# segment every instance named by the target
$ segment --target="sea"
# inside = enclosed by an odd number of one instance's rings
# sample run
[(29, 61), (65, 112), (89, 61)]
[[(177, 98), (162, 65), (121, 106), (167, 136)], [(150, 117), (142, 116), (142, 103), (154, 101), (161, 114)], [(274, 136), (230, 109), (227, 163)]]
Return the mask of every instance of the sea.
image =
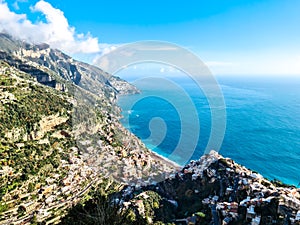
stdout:
[[(249, 76), (225, 75), (215, 77), (224, 98), (226, 113), (226, 128), (220, 148), (216, 150), (225, 157), (230, 157), (238, 163), (261, 174), (270, 180), (277, 179), (287, 184), (299, 186), (300, 178), (300, 76)], [(149, 149), (182, 165), (182, 158), (184, 157), (190, 160), (199, 159), (203, 154), (212, 133), (212, 118), (211, 107), (207, 98), (202, 90), (194, 80), (187, 76), (180, 76), (159, 78), (153, 77), (142, 78), (134, 77), (126, 78), (141, 90), (141, 94), (119, 96), (118, 103), (122, 110), (122, 117), (121, 121), (124, 126), (142, 140)], [(176, 148), (180, 142), (180, 149)]]

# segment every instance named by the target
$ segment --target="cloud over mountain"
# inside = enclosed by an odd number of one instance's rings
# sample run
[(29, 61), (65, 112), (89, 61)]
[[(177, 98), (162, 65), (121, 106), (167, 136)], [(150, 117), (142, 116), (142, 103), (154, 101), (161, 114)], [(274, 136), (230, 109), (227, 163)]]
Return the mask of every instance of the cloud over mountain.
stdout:
[(30, 21), (26, 14), (18, 14), (9, 9), (8, 4), (4, 1), (0, 1), (0, 32), (5, 31), (16, 37), (35, 43), (40, 43), (44, 42), (50, 44), (52, 48), (57, 48), (71, 54), (80, 53), (96, 53), (101, 51), (97, 37), (92, 37), (90, 33), (85, 34), (76, 32), (75, 28), (71, 26), (61, 10), (55, 8), (48, 2), (41, 0), (36, 3), (31, 9), (31, 13), (41, 13), (45, 17), (45, 21), (40, 19), (35, 22)]

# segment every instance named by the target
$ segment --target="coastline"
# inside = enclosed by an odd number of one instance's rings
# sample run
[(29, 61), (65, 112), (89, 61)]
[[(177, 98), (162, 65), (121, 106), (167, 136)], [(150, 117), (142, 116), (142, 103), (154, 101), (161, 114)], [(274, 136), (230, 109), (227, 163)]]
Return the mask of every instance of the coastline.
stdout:
[(119, 106), (118, 101), (120, 96), (132, 95), (136, 95), (141, 93), (140, 89), (139, 92), (134, 93), (120, 94), (119, 93), (116, 97), (115, 105), (116, 104), (120, 111), (119, 112), (120, 115), (119, 122), (123, 127), (124, 128), (130, 132), (130, 134), (136, 137), (145, 147), (149, 152), (151, 157), (152, 158), (156, 161), (159, 161), (163, 163), (167, 166), (175, 169), (174, 172), (177, 171), (181, 170), (183, 167), (184, 166), (181, 166), (175, 162), (160, 154), (154, 151), (147, 147), (147, 145), (138, 137), (128, 129), (124, 126), (120, 120), (123, 118), (122, 111), (123, 111), (121, 107)]
[(175, 162), (169, 159), (164, 156), (161, 155), (146, 147), (149, 151), (150, 152), (150, 156), (155, 160), (160, 161), (164, 163), (168, 166), (170, 167), (174, 167), (177, 171), (182, 169), (183, 167), (178, 164)]
[[(274, 88), (267, 89), (265, 92), (257, 91), (269, 84), (268, 78), (262, 82), (258, 79), (254, 79), (248, 90), (242, 87), (247, 84), (247, 80), (243, 81), (236, 79), (223, 78), (220, 82), (224, 87), (225, 94), (229, 96), (228, 101), (229, 125), (231, 138), (225, 137), (220, 151), (227, 157), (231, 158), (241, 164), (261, 173), (270, 180), (277, 179), (287, 184), (298, 186), (300, 180), (297, 174), (299, 168), (295, 166), (299, 160), (299, 155), (295, 154), (298, 147), (298, 140), (297, 125), (290, 122), (292, 116), (283, 109), (287, 107), (273, 107), (277, 105), (289, 106), (292, 102), (289, 98), (276, 98), (273, 105), (271, 97), (277, 95)], [(121, 120), (128, 129), (139, 127), (135, 130), (132, 130), (136, 135), (146, 139), (147, 131), (147, 124), (140, 124), (134, 121), (146, 121), (142, 117), (138, 120), (127, 121), (129, 117), (126, 110), (130, 109), (130, 102), (143, 97), (127, 96), (120, 96), (120, 106), (124, 107), (124, 116), (127, 120)], [(209, 136), (209, 109), (203, 108), (202, 120), (205, 121), (203, 128), (203, 144)], [(151, 117), (151, 110), (147, 113), (148, 110), (146, 101), (140, 103), (139, 107), (131, 112), (133, 117), (137, 114), (144, 115), (146, 112), (147, 122)], [(176, 140), (173, 138), (165, 141), (165, 145), (157, 149), (153, 146), (149, 145), (149, 141), (145, 140), (147, 147), (164, 156), (169, 157), (170, 149), (160, 149), (164, 146), (173, 145), (169, 140)], [(173, 133), (179, 133), (180, 126), (175, 125), (181, 121), (174, 118), (174, 131), (170, 130), (170, 138)], [(243, 103), (240, 108), (244, 113), (239, 113), (235, 106), (237, 100)], [(253, 118), (257, 118), (247, 125), (247, 117), (248, 113), (253, 115)], [(274, 84), (277, 89), (281, 90), (280, 87), (281, 80), (279, 78)], [(247, 98), (249, 90), (255, 94), (251, 100)], [(291, 91), (288, 93), (293, 95), (299, 93), (294, 91), (296, 86), (292, 86)], [(259, 103), (265, 99), (269, 99), (268, 103), (264, 106)], [(168, 112), (165, 122), (170, 122), (169, 118), (173, 119)], [(277, 159), (278, 152), (281, 152), (282, 160)], [(188, 89), (192, 95), (197, 95), (192, 89)], [(236, 121), (243, 125), (240, 127), (234, 125)], [(237, 134), (249, 132), (248, 138), (244, 135)], [(296, 107), (291, 107), (292, 113), (295, 113)], [(274, 118), (280, 120), (274, 124)], [(175, 163), (182, 161), (175, 159)], [(157, 92), (158, 97), (162, 92)], [(268, 127), (263, 121), (268, 122)], [(139, 87), (143, 92), (143, 86)], [(277, 113), (273, 116), (272, 111)], [(263, 114), (263, 118), (258, 117)], [(287, 128), (289, 132), (284, 132)], [(270, 150), (265, 152), (266, 148)], [(285, 140), (289, 140), (288, 144)], [(258, 109), (255, 104), (258, 104)], [(253, 157), (253, 160), (248, 159)], [(199, 159), (195, 157), (194, 160)]]

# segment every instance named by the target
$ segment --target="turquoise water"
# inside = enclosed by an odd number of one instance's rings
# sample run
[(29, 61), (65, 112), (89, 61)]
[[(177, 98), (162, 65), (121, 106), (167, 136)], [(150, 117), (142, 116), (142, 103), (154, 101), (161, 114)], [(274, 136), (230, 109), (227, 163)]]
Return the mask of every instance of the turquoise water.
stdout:
[[(290, 77), (233, 77), (226, 76), (217, 78), (223, 93), (226, 104), (227, 122), (225, 137), (219, 152), (224, 156), (229, 157), (241, 164), (260, 173), (270, 179), (279, 179), (286, 183), (297, 185), (300, 181), (300, 78)], [(134, 83), (143, 92), (139, 95), (123, 96), (119, 98), (119, 104), (123, 111), (124, 117), (121, 121), (123, 125), (141, 139), (152, 150), (164, 156), (169, 157), (176, 147), (180, 140), (182, 127), (182, 112), (174, 102), (178, 102), (183, 106), (188, 105), (185, 94), (187, 94), (197, 110), (197, 115), (184, 111), (186, 116), (191, 117), (186, 122), (190, 130), (184, 136), (187, 145), (195, 139), (196, 128), (195, 121), (200, 120), (200, 135), (194, 152), (189, 159), (198, 159), (203, 153), (209, 139), (211, 126), (211, 115), (209, 105), (206, 98), (196, 84), (190, 78), (173, 78), (173, 82), (184, 91), (184, 95), (173, 85), (167, 86), (162, 82), (146, 82), (140, 81)], [(187, 152), (182, 148), (173, 160), (180, 162), (180, 158)], [(154, 117), (157, 123), (149, 123)], [(158, 128), (154, 129), (156, 124)]]

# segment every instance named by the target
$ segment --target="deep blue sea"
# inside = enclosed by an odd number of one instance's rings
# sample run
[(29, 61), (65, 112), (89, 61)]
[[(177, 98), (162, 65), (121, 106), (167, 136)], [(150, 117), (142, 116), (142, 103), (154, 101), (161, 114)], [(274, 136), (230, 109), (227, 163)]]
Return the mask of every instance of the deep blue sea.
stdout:
[[(228, 157), (245, 166), (260, 173), (270, 179), (278, 179), (289, 184), (298, 185), (300, 181), (300, 78), (283, 76), (274, 77), (262, 76), (221, 76), (216, 78), (222, 90), (226, 105), (226, 130), (223, 143), (219, 152), (224, 156)], [(119, 98), (119, 104), (123, 111), (123, 117), (121, 121), (123, 125), (141, 139), (147, 147), (167, 158), (173, 152), (179, 142), (190, 143), (195, 139), (196, 128), (192, 127), (200, 120), (200, 135), (193, 153), (190, 159), (198, 159), (203, 153), (208, 141), (211, 130), (211, 112), (207, 99), (197, 85), (188, 77), (173, 78), (174, 85), (167, 85), (163, 82), (143, 80), (133, 82), (143, 92), (138, 95), (123, 96)], [(183, 113), (189, 127), (188, 134), (184, 135), (185, 140), (181, 140), (182, 121)], [(183, 107), (191, 103), (196, 107), (197, 114), (190, 112), (188, 107), (183, 111), (177, 108), (178, 103)], [(181, 154), (185, 154), (185, 150), (181, 149), (177, 156), (179, 163)]]

